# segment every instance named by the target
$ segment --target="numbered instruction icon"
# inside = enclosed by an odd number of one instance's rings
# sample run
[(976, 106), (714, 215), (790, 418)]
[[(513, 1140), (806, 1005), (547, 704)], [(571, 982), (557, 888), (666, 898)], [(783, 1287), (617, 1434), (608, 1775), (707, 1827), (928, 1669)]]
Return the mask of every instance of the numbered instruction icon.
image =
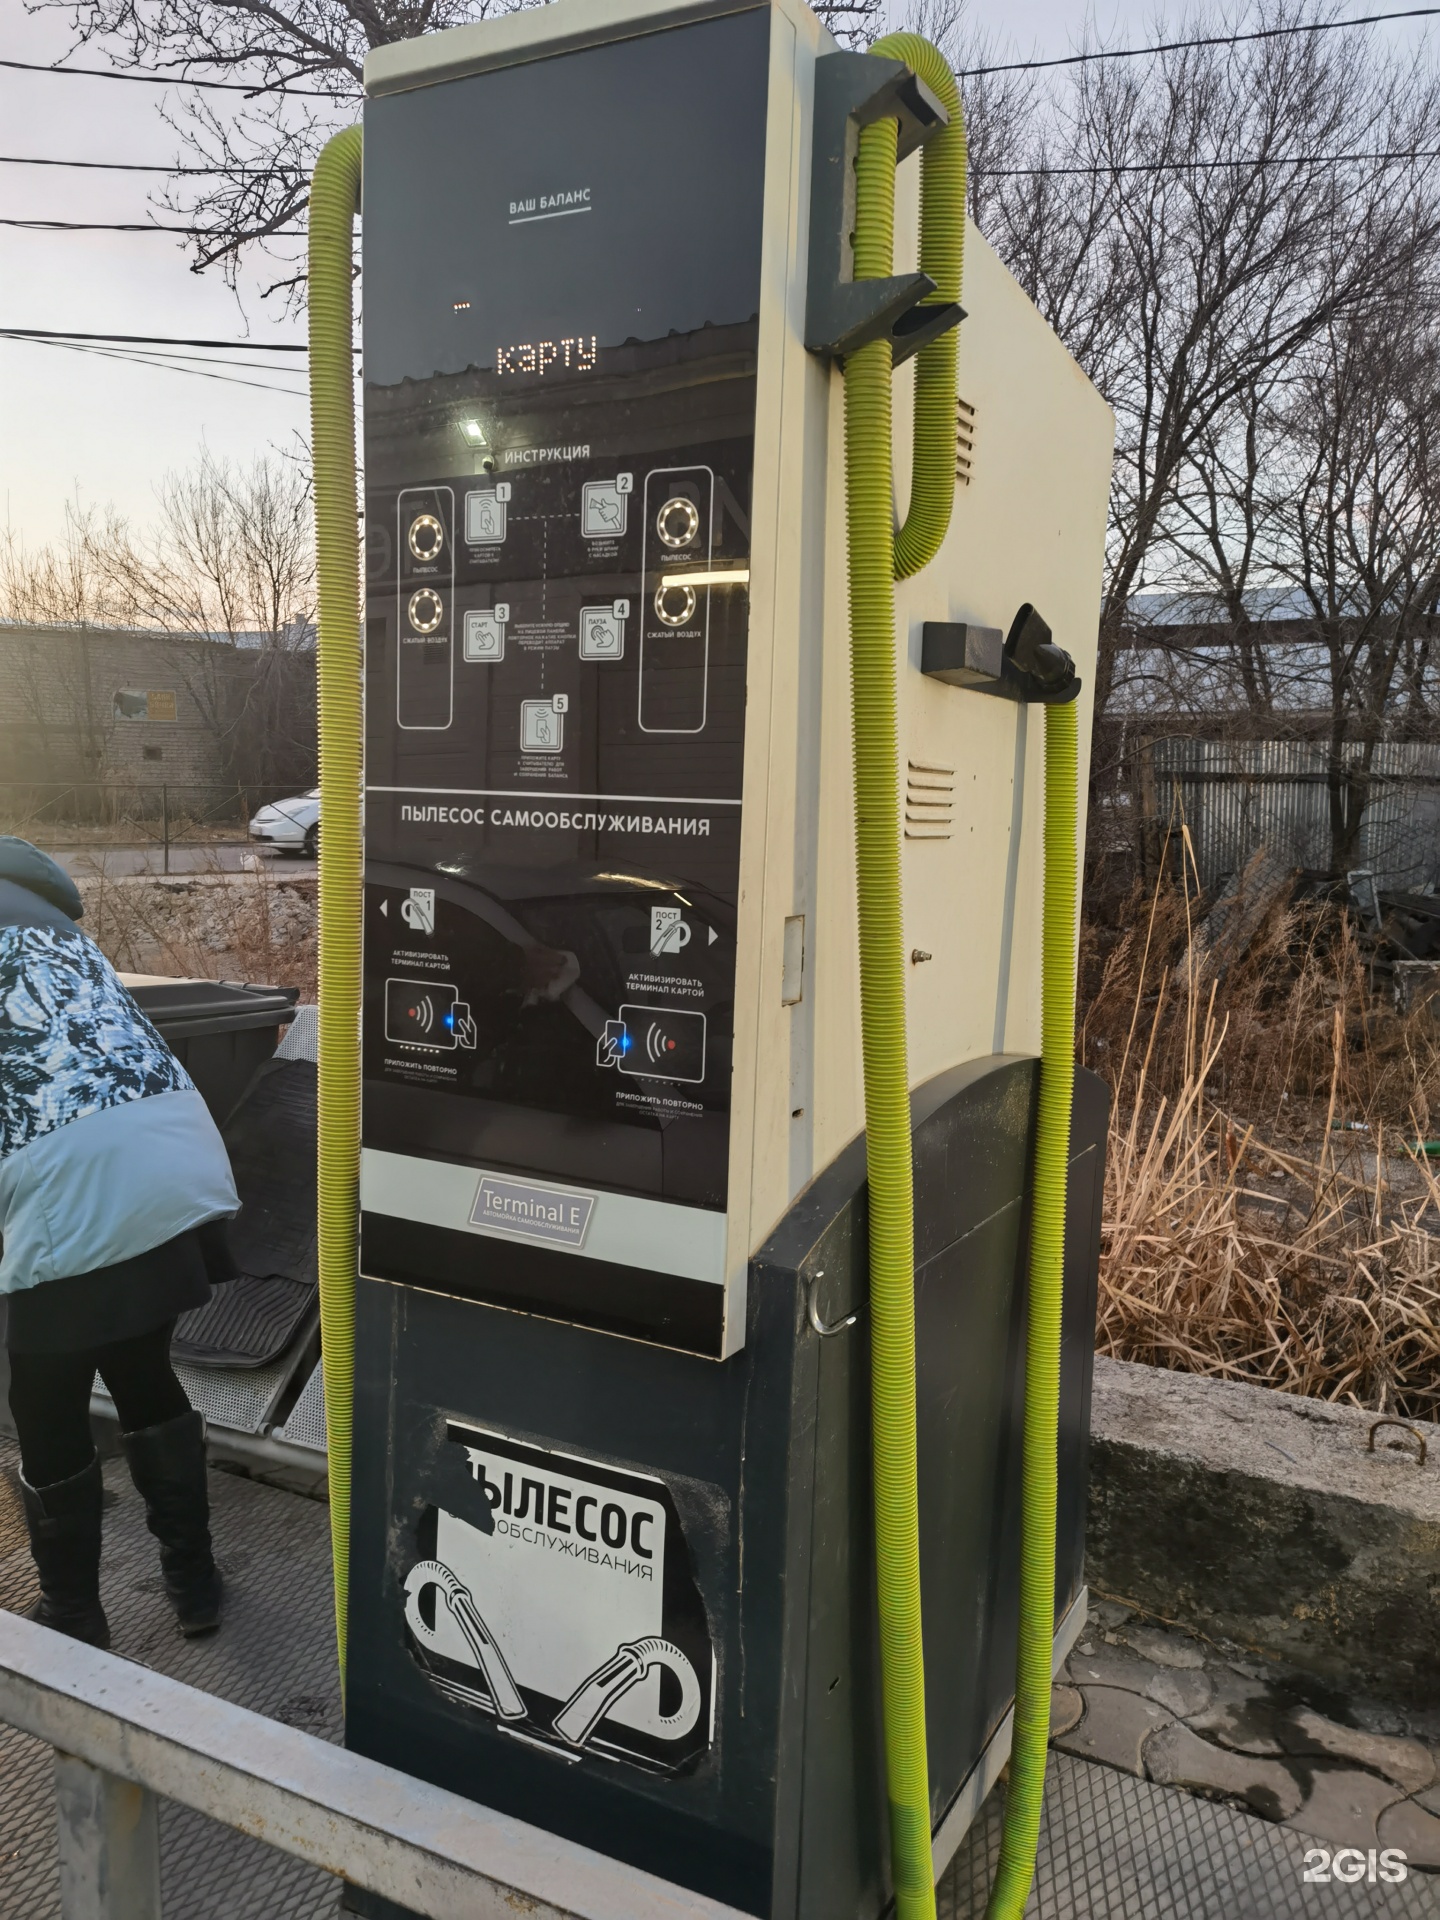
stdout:
[(650, 949), (653, 956), (680, 953), (691, 939), (691, 929), (678, 907), (658, 906), (651, 908)]
[(463, 634), (463, 658), (468, 663), (494, 663), (503, 660), (505, 651), (505, 631), (509, 608), (503, 604), (491, 609), (472, 609), (465, 612)]
[(590, 539), (620, 537), (627, 531), (627, 497), (633, 487), (633, 475), (621, 474), (610, 480), (585, 482), (582, 489), (581, 526), (582, 537)]
[(500, 483), (493, 488), (470, 491), (465, 495), (465, 537), (469, 544), (498, 544), (505, 540), (510, 487), (508, 483)]
[(597, 660), (618, 660), (624, 656), (624, 611), (628, 613), (628, 602), (616, 602), (608, 606), (581, 608), (579, 620), (579, 656), (582, 661)]
[(562, 750), (564, 717), (552, 700), (530, 700), (521, 702), (521, 751), (535, 753), (555, 753)]

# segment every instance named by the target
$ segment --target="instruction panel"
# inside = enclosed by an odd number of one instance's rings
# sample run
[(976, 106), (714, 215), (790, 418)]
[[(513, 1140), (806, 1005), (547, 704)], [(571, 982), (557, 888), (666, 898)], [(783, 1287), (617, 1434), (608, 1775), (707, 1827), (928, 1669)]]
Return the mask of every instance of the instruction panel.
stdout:
[[(522, 157), (535, 143), (518, 73), (494, 88), (494, 108), (446, 120), (445, 90), (432, 89), (420, 120), (408, 95), (372, 103), (366, 140), (389, 144), (366, 226), (402, 230), (421, 202), (453, 270), (376, 289), (366, 306), (366, 668), (365, 1145), (394, 1155), (429, 1155), (521, 1181), (509, 1217), (467, 1204), (445, 1230), (535, 1245), (527, 1280), (566, 1256), (644, 1266), (654, 1235), (641, 1222), (633, 1258), (608, 1192), (718, 1213), (727, 1203), (755, 420), (766, 21), (742, 14), (632, 50), (665, 99), (684, 97), (694, 63), (730, 63), (733, 88), (704, 87), (705, 111), (684, 117), (688, 175), (676, 175), (673, 139), (644, 118), (618, 128), (579, 85), (564, 114), (575, 183), (528, 181)], [(569, 1239), (547, 1219), (547, 1192), (591, 1198), (595, 1224)], [(734, 113), (753, 117), (757, 151), (736, 170)], [(422, 1236), (411, 1236), (408, 1271), (427, 1278)], [(429, 144), (448, 141), (445, 172), (424, 169)]]

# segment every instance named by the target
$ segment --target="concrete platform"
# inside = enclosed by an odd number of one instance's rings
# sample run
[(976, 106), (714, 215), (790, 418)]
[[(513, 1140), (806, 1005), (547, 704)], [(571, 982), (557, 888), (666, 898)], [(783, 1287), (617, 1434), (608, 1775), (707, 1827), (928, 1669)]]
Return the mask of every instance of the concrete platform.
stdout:
[[(1291, 1920), (1440, 1920), (1440, 1879), (1417, 1873), (1398, 1885), (1304, 1882), (1305, 1855), (1316, 1839), (1212, 1800), (1058, 1751), (1051, 1763), (1036, 1885), (1026, 1912), (1036, 1920)], [(216, 1538), (231, 1597), (225, 1628), (214, 1640), (187, 1643), (177, 1634), (161, 1591), (154, 1547), (122, 1461), (107, 1462), (107, 1546), (102, 1581), (117, 1653), (331, 1740), (341, 1734), (330, 1595), (328, 1514), (324, 1505), (222, 1470), (211, 1471)], [(339, 1912), (336, 1881), (173, 1805), (161, 1810), (165, 1920), (327, 1920)], [(49, 1755), (40, 1745), (0, 1730), (0, 1920), (58, 1920), (59, 1902)], [(980, 1920), (998, 1852), (1004, 1787), (992, 1794), (939, 1889), (939, 1920)], [(36, 1593), (16, 1481), (18, 1459), (14, 1444), (0, 1439), (0, 1606), (25, 1608)]]

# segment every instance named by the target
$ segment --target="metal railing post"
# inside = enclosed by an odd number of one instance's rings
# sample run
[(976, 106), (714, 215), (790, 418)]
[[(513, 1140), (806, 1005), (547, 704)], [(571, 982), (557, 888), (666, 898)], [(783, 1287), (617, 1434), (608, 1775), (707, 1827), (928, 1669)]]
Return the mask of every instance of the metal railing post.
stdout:
[(161, 1920), (161, 1903), (157, 1803), (151, 1791), (56, 1749), (54, 1763), (58, 1821), (62, 1920)]
[[(58, 1808), (63, 1920), (161, 1920), (156, 1805), (163, 1800), (186, 1807), (430, 1920), (714, 1920), (748, 1920), (745, 1914), (708, 1896), (662, 1881), (652, 1874), (78, 1641), (0, 1608), (0, 1722), (53, 1747)], [(19, 1920), (7, 1905), (0, 1920)]]

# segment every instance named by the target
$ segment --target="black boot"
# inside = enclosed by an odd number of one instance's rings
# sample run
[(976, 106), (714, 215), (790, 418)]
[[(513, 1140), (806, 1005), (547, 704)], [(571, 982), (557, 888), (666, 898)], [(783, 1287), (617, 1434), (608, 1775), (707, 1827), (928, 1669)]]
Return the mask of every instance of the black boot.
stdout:
[(212, 1556), (203, 1415), (194, 1410), (166, 1422), (121, 1436), (133, 1480), (146, 1505), (149, 1530), (160, 1543), (164, 1585), (183, 1632), (188, 1638), (211, 1632), (220, 1625), (222, 1581)]
[(21, 1477), (21, 1488), (33, 1556), (40, 1576), (41, 1596), (29, 1616), (44, 1626), (105, 1650), (111, 1645), (109, 1627), (99, 1597), (103, 1485), (98, 1455), (80, 1473), (37, 1490)]

